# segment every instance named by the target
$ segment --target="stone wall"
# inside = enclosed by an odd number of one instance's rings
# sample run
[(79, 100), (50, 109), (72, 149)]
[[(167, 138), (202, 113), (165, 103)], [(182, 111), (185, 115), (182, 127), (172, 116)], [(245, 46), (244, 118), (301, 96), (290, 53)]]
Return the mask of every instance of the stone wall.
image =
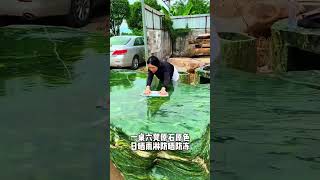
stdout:
[(148, 48), (148, 57), (152, 55), (153, 55), (159, 58), (160, 59), (165, 59), (171, 56), (172, 52), (172, 45), (170, 37), (168, 32), (161, 30), (155, 30), (149, 29), (147, 30)]
[(195, 40), (198, 35), (208, 33), (210, 34), (210, 32), (207, 28), (207, 30), (203, 29), (192, 29), (190, 33), (187, 36), (183, 37), (179, 37), (177, 38), (175, 43), (173, 47), (173, 56), (180, 57), (189, 57), (190, 53), (191, 55), (191, 50), (189, 50), (194, 48), (193, 46), (189, 44), (189, 41)]
[(161, 59), (166, 59), (170, 57), (172, 55), (176, 57), (189, 57), (191, 51), (190, 49), (194, 48), (190, 43), (189, 45), (189, 41), (194, 40), (197, 36), (201, 34), (209, 33), (211, 32), (207, 29), (208, 30), (202, 29), (192, 29), (190, 33), (187, 36), (183, 37), (178, 37), (176, 40), (175, 44), (172, 44), (171, 39), (169, 33), (162, 30), (156, 30), (149, 29), (147, 30), (148, 46), (148, 56), (154, 55)]

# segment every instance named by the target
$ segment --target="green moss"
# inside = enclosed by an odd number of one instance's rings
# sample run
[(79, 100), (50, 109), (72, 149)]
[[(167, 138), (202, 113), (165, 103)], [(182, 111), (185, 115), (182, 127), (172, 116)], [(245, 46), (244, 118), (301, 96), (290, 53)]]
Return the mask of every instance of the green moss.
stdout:
[(287, 19), (283, 19), (273, 24), (271, 33), (272, 35), (272, 59), (273, 57), (272, 67), (275, 72), (287, 72), (288, 50), (289, 46), (298, 48), (307, 51), (315, 53), (320, 54), (320, 48), (319, 44), (320, 34), (320, 29), (309, 29), (298, 27), (295, 29), (289, 29), (287, 25)]
[[(126, 72), (120, 71), (111, 71), (110, 83), (111, 83), (110, 105), (111, 149), (111, 158), (114, 163), (127, 179), (136, 179), (155, 180), (168, 179), (172, 180), (191, 179), (209, 179), (209, 171), (210, 167), (209, 154), (210, 129), (209, 125), (210, 121), (210, 112), (209, 108), (210, 104), (210, 92), (209, 85), (192, 86), (187, 84), (181, 83), (171, 92), (169, 98), (147, 98), (140, 96), (145, 87), (146, 79), (146, 75), (142, 73), (138, 73), (131, 71)], [(190, 147), (189, 151), (147, 151), (141, 154), (131, 150), (131, 136), (140, 134), (141, 133), (188, 133), (190, 136)], [(124, 86), (121, 84), (132, 84), (129, 86)], [(130, 77), (135, 74), (135, 78)]]
[(18, 26), (0, 27), (0, 34), (2, 34), (2, 38), (0, 46), (0, 62), (2, 65), (0, 73), (0, 76), (4, 77), (9, 76), (13, 77), (22, 74), (40, 74), (45, 79), (52, 83), (54, 78), (49, 78), (61, 74), (61, 79), (65, 79), (66, 83), (69, 81), (66, 75), (67, 74), (65, 66), (67, 67), (72, 77), (73, 75), (73, 63), (78, 60), (79, 60), (83, 53), (84, 49), (93, 51), (98, 53), (105, 54), (108, 48), (108, 44), (104, 37), (97, 33), (90, 33), (69, 28), (59, 27), (33, 26), (25, 26), (22, 25)]
[(219, 37), (224, 40), (234, 41), (253, 40), (251, 39), (255, 39), (244, 34), (238, 33), (224, 32), (220, 32), (219, 34), (218, 32)]
[(240, 33), (234, 33), (224, 32), (222, 33), (218, 33), (221, 38), (221, 53), (222, 57), (220, 63), (232, 68), (239, 69), (245, 71), (252, 72), (256, 72), (257, 67), (256, 56), (256, 42), (254, 38)]

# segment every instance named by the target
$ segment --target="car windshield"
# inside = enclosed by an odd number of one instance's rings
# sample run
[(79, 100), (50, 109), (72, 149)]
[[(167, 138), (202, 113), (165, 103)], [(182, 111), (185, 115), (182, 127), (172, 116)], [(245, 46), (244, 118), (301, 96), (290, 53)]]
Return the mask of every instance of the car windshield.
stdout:
[(118, 36), (114, 37), (111, 37), (110, 40), (111, 45), (125, 45), (132, 39), (129, 37), (125, 37)]

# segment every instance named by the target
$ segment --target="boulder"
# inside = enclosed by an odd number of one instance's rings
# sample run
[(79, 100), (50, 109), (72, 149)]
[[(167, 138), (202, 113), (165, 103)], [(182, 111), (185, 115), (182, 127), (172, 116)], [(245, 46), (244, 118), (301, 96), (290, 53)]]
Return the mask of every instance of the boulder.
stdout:
[(209, 56), (210, 54), (210, 48), (195, 48), (191, 50), (191, 54), (194, 56)]
[(197, 60), (196, 60), (192, 58), (170, 58), (169, 61), (169, 63), (173, 64), (178, 70), (179, 72), (183, 72), (194, 73), (196, 68), (197, 68), (205, 64), (204, 62)]
[(197, 36), (196, 39), (210, 39), (210, 34), (201, 34)]
[(209, 44), (210, 44), (210, 39), (197, 39), (193, 42), (196, 43)]
[[(270, 28), (273, 23), (280, 19), (288, 17), (288, 7), (287, 0), (227, 0), (223, 1), (217, 1), (215, 4), (215, 8), (214, 10), (217, 21), (218, 29), (220, 31), (226, 31), (237, 32), (239, 31), (248, 33), (248, 34), (256, 37), (261, 36), (270, 36)], [(298, 13), (304, 12), (304, 6), (297, 4)], [(236, 26), (233, 25), (236, 24)]]
[(210, 44), (201, 44), (201, 47), (204, 48), (210, 48)]

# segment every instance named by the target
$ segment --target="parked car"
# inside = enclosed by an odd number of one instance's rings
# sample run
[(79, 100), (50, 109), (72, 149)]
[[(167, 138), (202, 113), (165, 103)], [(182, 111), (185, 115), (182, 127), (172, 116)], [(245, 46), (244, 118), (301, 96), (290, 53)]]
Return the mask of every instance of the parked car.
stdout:
[(144, 55), (145, 51), (144, 46), (144, 41), (143, 37), (139, 36), (114, 36), (110, 38), (110, 66), (113, 67), (131, 67), (131, 69), (136, 69), (138, 68), (140, 63), (145, 62)]
[(1, 0), (0, 13), (1, 16), (18, 16), (28, 20), (33, 20), (41, 17), (56, 16), (65, 15), (68, 25), (74, 27), (80, 27), (86, 25), (89, 21), (90, 16), (95, 8), (99, 6), (105, 6), (107, 9), (107, 0)]

